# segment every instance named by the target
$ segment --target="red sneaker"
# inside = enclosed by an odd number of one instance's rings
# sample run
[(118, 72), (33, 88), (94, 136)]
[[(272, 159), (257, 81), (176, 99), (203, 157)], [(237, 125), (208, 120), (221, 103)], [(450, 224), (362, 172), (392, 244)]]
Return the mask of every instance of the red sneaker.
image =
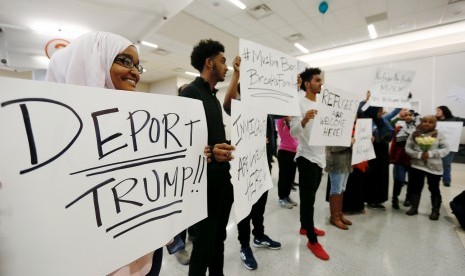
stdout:
[[(323, 236), (325, 235), (325, 231), (318, 229), (315, 227), (314, 228), (314, 232), (316, 235), (317, 236)], [(302, 228), (301, 227), (299, 231), (300, 235), (306, 235), (307, 231), (306, 233), (306, 229)]]
[(314, 255), (319, 258), (323, 260), (329, 260), (329, 256), (323, 248), (318, 242), (314, 244), (312, 244), (309, 242), (307, 242), (307, 246)]
[(325, 235), (325, 231), (318, 229), (315, 227), (314, 228), (314, 233), (318, 236), (323, 236)]

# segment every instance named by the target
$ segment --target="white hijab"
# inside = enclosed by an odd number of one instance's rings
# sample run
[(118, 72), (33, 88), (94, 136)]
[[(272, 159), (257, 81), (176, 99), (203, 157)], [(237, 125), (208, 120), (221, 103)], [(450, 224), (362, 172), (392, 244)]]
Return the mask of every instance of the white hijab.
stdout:
[(91, 32), (80, 36), (70, 43), (70, 45), (63, 49), (58, 51), (52, 56), (46, 76), (46, 81), (79, 85), (97, 87), (102, 87), (110, 89), (115, 89), (110, 77), (110, 70), (116, 56), (125, 50), (128, 46), (133, 45), (130, 41), (118, 35), (106, 32)]

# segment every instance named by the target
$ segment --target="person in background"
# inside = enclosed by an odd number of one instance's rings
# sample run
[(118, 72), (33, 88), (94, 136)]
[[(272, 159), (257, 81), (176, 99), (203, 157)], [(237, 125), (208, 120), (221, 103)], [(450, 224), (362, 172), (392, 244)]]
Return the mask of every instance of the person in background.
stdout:
[[(443, 135), (436, 128), (436, 124), (437, 120), (435, 116), (431, 115), (422, 118), (420, 123), (417, 128), (409, 137), (405, 146), (405, 150), (411, 158), (411, 170), (409, 174), (409, 187), (411, 187), (411, 200), (412, 204), (410, 209), (405, 214), (412, 216), (418, 214), (418, 208), (425, 179), (426, 178), (431, 195), (432, 211), (429, 217), (432, 220), (439, 220), (439, 211), (442, 199), (439, 187), (440, 180), (443, 173), (442, 160), (449, 152), (448, 146)], [(425, 140), (430, 138), (430, 142)]]
[[(410, 158), (405, 151), (406, 141), (410, 134), (414, 132), (419, 122), (419, 114), (412, 110), (402, 109), (397, 118), (391, 121), (391, 125), (395, 126), (393, 140), (392, 140), (389, 154), (390, 162), (393, 166), (393, 177), (394, 181), (392, 199), (392, 207), (395, 209), (400, 209), (398, 197), (401, 193), (402, 187), (406, 180), (407, 174), (410, 168)], [(404, 203), (404, 206), (409, 207), (410, 205), (410, 191), (408, 187)], [(405, 124), (396, 126), (397, 121), (401, 120), (405, 122)]]
[(368, 169), (367, 174), (368, 180), (364, 189), (365, 200), (370, 208), (376, 208), (385, 209), (383, 203), (388, 200), (389, 186), (389, 144), (392, 139), (394, 130), (389, 123), (402, 109), (398, 108), (383, 116), (383, 108), (371, 106), (361, 113), (361, 118), (371, 118), (373, 126), (373, 134), (374, 140), (373, 144), (375, 152), (376, 158), (368, 161)]
[(208, 144), (211, 148), (211, 161), (207, 166), (207, 199), (208, 217), (194, 225), (195, 235), (189, 266), (189, 276), (205, 276), (207, 268), (211, 276), (223, 276), (224, 258), (224, 241), (227, 235), (226, 229), (233, 200), (233, 189), (231, 181), (229, 160), (232, 160), (234, 147), (227, 143), (222, 114), (221, 106), (216, 96), (217, 91), (215, 87), (218, 82), (224, 81), (227, 70), (226, 59), (224, 55), (225, 48), (220, 42), (209, 39), (202, 40), (194, 46), (191, 56), (191, 64), (201, 74), (181, 92), (180, 96), (201, 100), (204, 106), (208, 130)]
[(317, 112), (316, 94), (320, 94), (323, 81), (320, 75), (322, 71), (318, 68), (306, 68), (300, 75), (302, 80), (301, 89), (305, 91), (305, 96), (300, 98), (299, 103), (301, 116), (292, 117), (291, 124), (291, 135), (297, 138), (299, 143), (296, 155), (297, 166), (299, 171), (300, 220), (301, 224), (300, 234), (306, 235), (308, 239), (307, 246), (312, 253), (317, 257), (323, 260), (329, 260), (329, 256), (318, 241), (317, 236), (324, 236), (324, 232), (314, 227), (314, 210), (315, 196), (321, 181), (323, 168), (326, 166), (325, 149), (323, 146), (310, 146), (309, 144), (311, 123), (314, 119)]
[[(265, 233), (264, 220), (264, 216), (268, 193), (266, 190), (252, 207), (249, 215), (237, 224), (238, 232), (238, 239), (241, 245), (240, 256), (246, 269), (254, 270), (258, 268), (258, 264), (253, 254), (250, 244), (250, 223), (253, 223), (253, 228), (252, 233), (254, 237), (253, 242), (254, 247), (271, 249), (276, 250), (281, 248), (281, 243), (273, 240), (267, 235)], [(238, 99), (240, 94), (240, 87), (239, 83), (241, 58), (237, 55), (233, 61), (234, 71), (224, 99), (223, 106), (225, 111), (229, 116), (231, 113), (231, 105), (232, 99)], [(270, 140), (269, 136), (272, 131), (270, 131), (270, 117), (268, 114), (267, 123), (267, 157), (269, 168), (271, 172), (271, 164), (272, 152), (270, 148)]]
[[(451, 183), (451, 165), (453, 160), (456, 153), (457, 152), (454, 152), (450, 151), (448, 155), (444, 157), (442, 161), (443, 163), (443, 182), (444, 186), (449, 187), (450, 187)], [(459, 121), (463, 122), (464, 127), (465, 125), (465, 119), (453, 116), (452, 112), (450, 110), (447, 106), (438, 106), (436, 109), (436, 115), (435, 115), (438, 121)]]
[(276, 120), (276, 123), (280, 140), (278, 155), (279, 174), (278, 183), (278, 195), (279, 199), (278, 203), (280, 207), (291, 209), (295, 206), (297, 206), (296, 202), (290, 198), (290, 194), (296, 173), (297, 166), (294, 160), (296, 153), (298, 144), (298, 140), (290, 134), (290, 123), (291, 117), (284, 117)]
[[(87, 86), (130, 91), (134, 91), (142, 73), (143, 68), (139, 63), (139, 55), (136, 47), (128, 40), (118, 35), (105, 32), (93, 32), (82, 35), (77, 38), (67, 47), (57, 52), (52, 56), (46, 76), (45, 80), (51, 82), (63, 83)], [(161, 267), (163, 252), (163, 248), (161, 248), (144, 256), (110, 274), (112, 276), (135, 275), (145, 275), (154, 276), (158, 275)]]
[[(352, 222), (345, 218), (342, 212), (343, 198), (343, 194), (347, 185), (349, 175), (352, 171), (352, 167), (351, 163), (352, 157), (352, 147), (334, 146), (326, 146), (326, 164), (325, 171), (327, 171), (329, 175), (330, 190), (329, 194), (330, 212), (330, 223), (343, 230), (349, 230), (348, 225), (352, 225)], [(355, 141), (352, 137), (351, 144)]]
[[(368, 161), (363, 161), (359, 163), (352, 165), (353, 170), (349, 175), (347, 182), (346, 188), (344, 192), (342, 209), (343, 213), (350, 214), (365, 214), (365, 209), (364, 193), (363, 189), (367, 184), (367, 177)], [(362, 110), (368, 101), (371, 96), (371, 92), (367, 91), (365, 100), (361, 101), (358, 108), (357, 113), (356, 120), (353, 127), (352, 134), (354, 138), (357, 119), (362, 117)], [(329, 191), (326, 193), (329, 194)]]

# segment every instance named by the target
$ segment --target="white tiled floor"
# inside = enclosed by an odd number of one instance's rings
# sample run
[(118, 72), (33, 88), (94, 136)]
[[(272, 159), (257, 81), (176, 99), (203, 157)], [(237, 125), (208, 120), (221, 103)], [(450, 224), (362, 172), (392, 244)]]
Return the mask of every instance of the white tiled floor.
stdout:
[[(283, 244), (280, 250), (259, 249), (253, 248), (254, 254), (258, 264), (258, 270), (249, 271), (243, 265), (239, 255), (240, 248), (235, 225), (231, 218), (225, 252), (225, 275), (231, 276), (242, 275), (394, 275), (465, 275), (465, 231), (460, 228), (456, 219), (450, 212), (449, 202), (456, 195), (465, 189), (465, 164), (453, 163), (452, 188), (441, 187), (443, 200), (440, 221), (430, 221), (428, 218), (431, 206), (427, 186), (424, 188), (418, 216), (410, 217), (404, 214), (406, 208), (401, 205), (401, 210), (393, 210), (387, 201), (385, 210), (366, 209), (365, 215), (354, 215), (349, 217), (354, 224), (348, 231), (340, 230), (329, 224), (329, 208), (324, 196), (326, 185), (326, 174), (323, 180), (317, 195), (315, 218), (316, 225), (326, 231), (326, 236), (318, 239), (330, 255), (330, 261), (318, 260), (306, 247), (306, 238), (298, 234), (299, 224), (299, 209), (283, 209), (277, 205), (277, 192), (276, 185), (270, 192), (265, 217), (266, 234)], [(187, 275), (188, 267), (178, 264), (175, 257), (169, 255), (165, 252), (161, 275)], [(277, 162), (273, 166), (273, 180), (275, 185), (277, 180)], [(291, 197), (298, 202), (298, 193), (292, 192)], [(404, 198), (405, 186), (400, 198)]]

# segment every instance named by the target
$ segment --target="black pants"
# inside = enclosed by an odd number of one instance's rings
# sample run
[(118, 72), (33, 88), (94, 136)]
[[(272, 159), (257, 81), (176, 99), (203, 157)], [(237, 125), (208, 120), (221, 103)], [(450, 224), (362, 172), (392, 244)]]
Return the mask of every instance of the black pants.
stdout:
[(291, 191), (292, 185), (294, 181), (296, 172), (296, 164), (294, 161), (295, 154), (297, 153), (284, 150), (279, 150), (278, 153), (279, 175), (278, 184), (278, 193), (279, 199), (283, 199), (289, 196)]
[(300, 217), (301, 227), (307, 230), (307, 237), (311, 243), (317, 242), (317, 237), (314, 232), (314, 220), (313, 218), (314, 214), (314, 210), (315, 196), (321, 181), (322, 175), (322, 169), (317, 164), (310, 161), (303, 157), (297, 157), (297, 165), (299, 172), (299, 184), (300, 206)]
[(426, 177), (429, 190), (431, 193), (431, 197), (441, 197), (439, 186), (440, 182), (442, 176), (429, 173), (415, 168), (411, 168), (409, 172), (409, 176), (408, 193), (413, 194), (421, 195), (422, 190), (424, 185), (425, 179)]
[(268, 191), (261, 196), (257, 202), (253, 205), (250, 213), (248, 216), (238, 223), (237, 228), (238, 226), (238, 239), (241, 245), (241, 248), (245, 248), (250, 246), (250, 223), (252, 220), (253, 228), (252, 233), (255, 238), (259, 239), (263, 238), (264, 234), (264, 215), (266, 203), (267, 201)]
[(152, 262), (152, 266), (150, 272), (146, 275), (149, 276), (158, 276), (160, 272), (161, 268), (162, 261), (163, 257), (163, 247), (158, 249), (154, 252)]
[(210, 276), (223, 276), (224, 256), (224, 242), (226, 238), (226, 229), (233, 200), (233, 187), (229, 180), (226, 184), (214, 185), (208, 188), (208, 195), (207, 199), (208, 207), (208, 217), (194, 225), (195, 238), (193, 244), (189, 267), (189, 276), (205, 276), (208, 267)]

